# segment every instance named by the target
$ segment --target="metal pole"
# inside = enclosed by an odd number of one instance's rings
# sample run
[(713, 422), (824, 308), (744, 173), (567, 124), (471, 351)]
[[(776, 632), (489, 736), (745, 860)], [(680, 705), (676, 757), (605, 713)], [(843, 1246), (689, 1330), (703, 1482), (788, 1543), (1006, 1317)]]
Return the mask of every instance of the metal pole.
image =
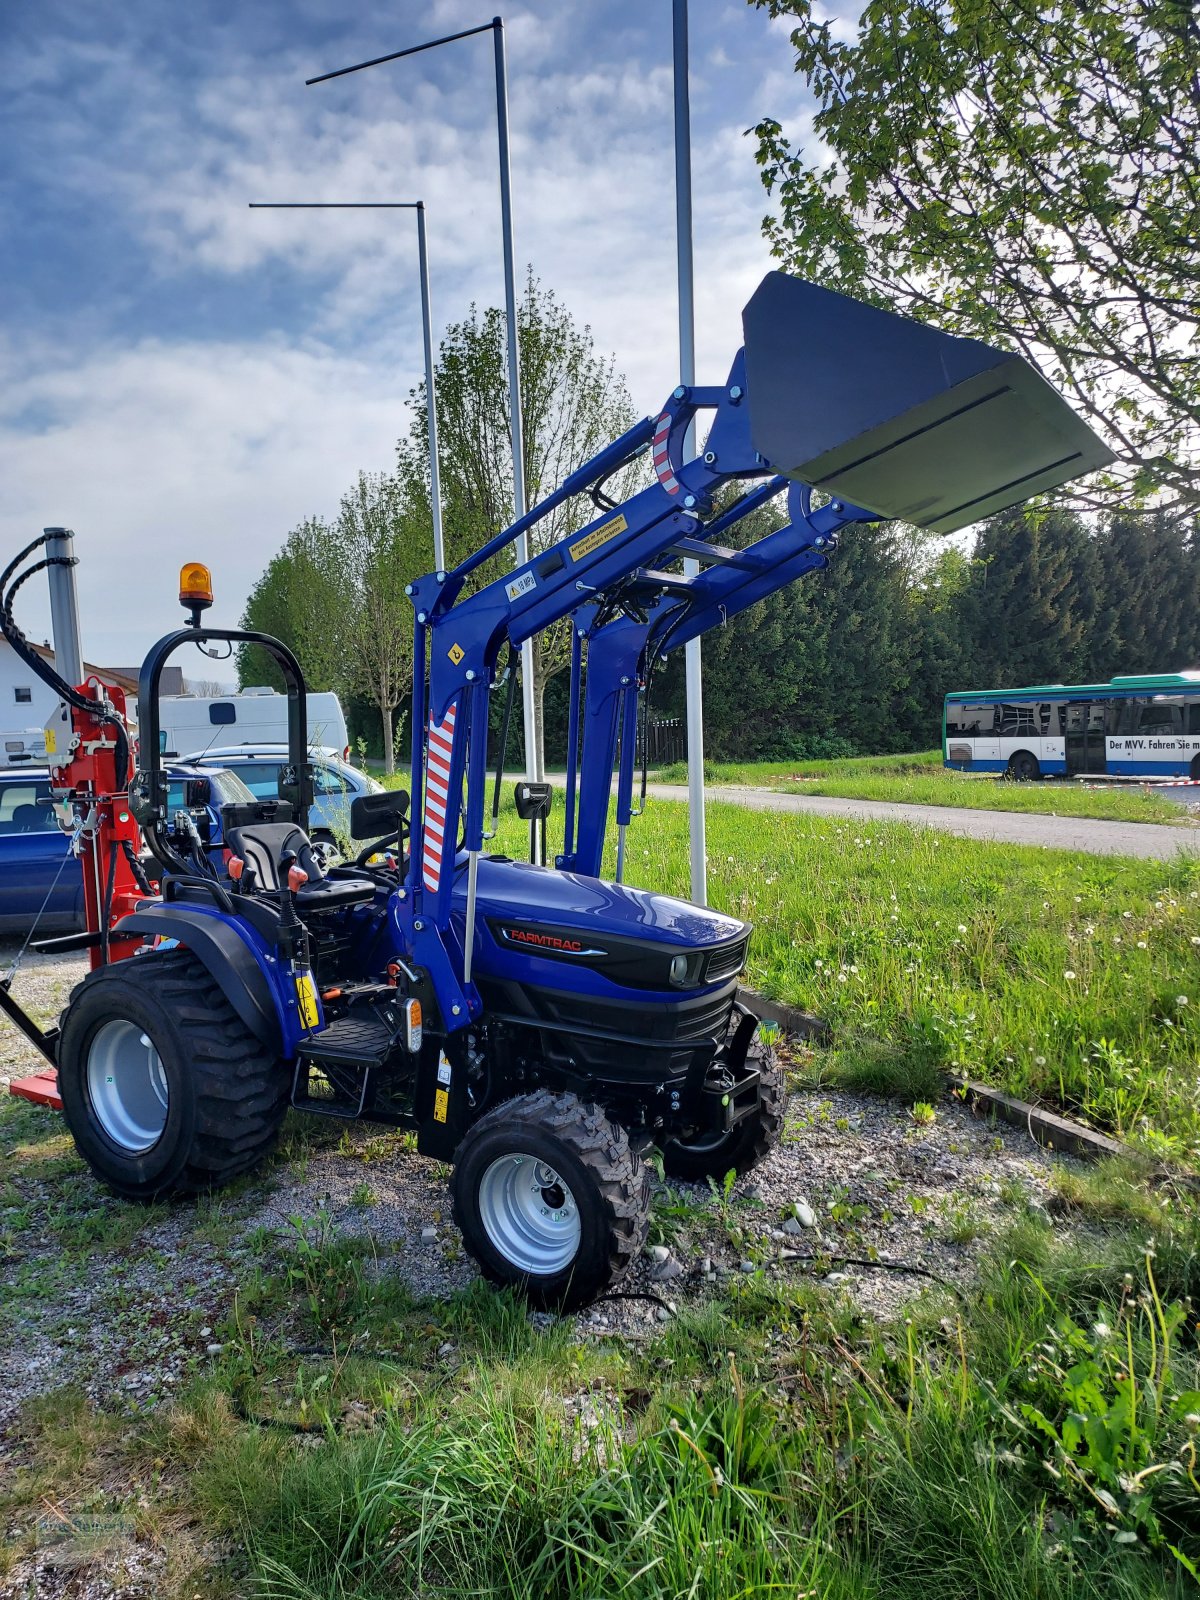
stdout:
[[(681, 382), (687, 387), (695, 384), (694, 284), (692, 237), (692, 213), (687, 0), (672, 0), (677, 256), (680, 368)], [(707, 905), (706, 838), (704, 786), (704, 751), (701, 648), (698, 636), (685, 644), (685, 679), (690, 837), (691, 898), (696, 904)], [(695, 453), (694, 423), (685, 436), (684, 459), (692, 459)], [(697, 560), (684, 559), (685, 577), (695, 577), (700, 571)]]
[(410, 202), (249, 202), (249, 209), (327, 209), (340, 210), (361, 209), (412, 210), (417, 213), (419, 258), (426, 385), (429, 417), (428, 424), (428, 444), (430, 461), (434, 559), (436, 571), (445, 571), (445, 559), (440, 484), (429, 275), (424, 201)]
[(421, 289), (428, 425), (428, 445), (431, 480), (431, 498), (435, 568), (439, 571), (446, 571), (441, 499), (431, 305), (424, 202), (418, 202), (416, 207), (418, 228), (419, 266)]
[[(507, 75), (502, 17), (495, 17), (492, 22), (494, 43), (503, 253), (507, 332), (511, 440), (512, 445), (515, 519), (522, 519), (527, 511), (515, 275), (515, 258), (512, 215)], [(523, 717), (527, 780), (544, 780), (544, 757), (535, 722), (532, 640), (526, 640), (521, 646)], [(516, 541), (516, 566), (524, 565), (529, 559), (528, 535), (523, 531)]]
[(56, 671), (72, 688), (84, 682), (84, 670), (75, 568), (74, 537), (72, 530), (59, 527), (43, 529), (47, 537), (46, 552), (48, 557), (69, 559), (70, 565), (51, 565), (48, 570), (52, 638)]

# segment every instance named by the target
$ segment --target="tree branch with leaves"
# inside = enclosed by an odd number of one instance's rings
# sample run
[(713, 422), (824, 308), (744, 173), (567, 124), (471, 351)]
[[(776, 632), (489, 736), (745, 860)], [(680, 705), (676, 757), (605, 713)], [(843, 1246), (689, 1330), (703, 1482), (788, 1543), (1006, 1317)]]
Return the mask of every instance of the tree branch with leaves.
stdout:
[(774, 252), (788, 269), (863, 299), (1020, 352), (1041, 369), (1106, 436), (1120, 458), (1112, 471), (1060, 500), (1106, 508), (1150, 501), (1180, 516), (1200, 507), (1200, 29), (1191, 0), (1063, 0), (1050, 8), (1034, 0), (875, 0), (863, 10), (852, 42), (808, 0), (749, 0), (776, 18), (793, 18), (796, 65), (816, 99), (813, 148), (796, 145), (776, 119), (765, 117), (755, 128), (763, 180), (779, 207), (763, 224)]

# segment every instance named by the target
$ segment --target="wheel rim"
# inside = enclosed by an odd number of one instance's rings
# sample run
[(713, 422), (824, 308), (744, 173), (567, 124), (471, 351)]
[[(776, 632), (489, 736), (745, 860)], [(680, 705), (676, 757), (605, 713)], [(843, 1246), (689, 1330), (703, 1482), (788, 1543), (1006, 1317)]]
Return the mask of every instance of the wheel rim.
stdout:
[(521, 1271), (548, 1277), (568, 1267), (578, 1251), (581, 1234), (579, 1215), (573, 1193), (555, 1169), (530, 1154), (514, 1152), (493, 1161), (483, 1174), (478, 1193), (479, 1218), (491, 1243), (502, 1256)]
[(105, 1023), (95, 1032), (88, 1050), (87, 1077), (90, 1102), (99, 1124), (112, 1143), (134, 1155), (149, 1150), (161, 1137), (167, 1121), (169, 1095), (165, 1072), (159, 1055), (149, 1036), (137, 1024), (121, 1019)]

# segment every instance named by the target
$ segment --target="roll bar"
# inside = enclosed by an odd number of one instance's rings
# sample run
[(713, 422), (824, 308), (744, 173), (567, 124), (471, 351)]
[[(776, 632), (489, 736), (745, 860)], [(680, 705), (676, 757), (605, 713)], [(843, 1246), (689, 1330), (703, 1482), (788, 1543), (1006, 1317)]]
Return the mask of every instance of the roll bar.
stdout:
[(294, 810), (296, 823), (305, 830), (312, 797), (312, 775), (308, 755), (306, 687), (300, 663), (285, 643), (265, 633), (203, 627), (191, 624), (166, 635), (153, 646), (143, 662), (139, 676), (138, 697), (140, 714), (138, 768), (133, 787), (137, 797), (135, 807), (147, 844), (155, 858), (173, 874), (186, 874), (192, 870), (171, 846), (166, 836), (167, 808), (167, 786), (162, 771), (159, 687), (163, 668), (171, 656), (186, 644), (210, 641), (258, 645), (272, 657), (284, 677), (288, 702), (288, 769), (283, 778), (295, 795)]

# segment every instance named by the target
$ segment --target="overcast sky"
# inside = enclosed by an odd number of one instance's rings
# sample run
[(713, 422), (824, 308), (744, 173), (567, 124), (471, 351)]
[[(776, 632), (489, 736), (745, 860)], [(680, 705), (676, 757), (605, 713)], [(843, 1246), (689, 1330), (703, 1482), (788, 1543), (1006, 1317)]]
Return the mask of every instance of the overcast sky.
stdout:
[[(44, 0), (0, 7), (0, 550), (7, 555), (46, 525), (69, 524), (78, 535), (86, 653), (99, 664), (130, 665), (176, 620), (177, 565), (201, 557), (214, 568), (217, 622), (235, 622), (248, 589), (292, 526), (308, 514), (331, 512), (358, 469), (387, 469), (407, 421), (406, 396), (422, 370), (414, 219), (407, 213), (292, 214), (249, 212), (250, 199), (424, 199), (428, 207), (435, 331), (479, 304), (503, 301), (490, 34), (311, 89), (305, 77), (489, 19), (487, 0), (258, 0), (251, 6), (228, 0)], [(617, 357), (641, 412), (656, 408), (678, 380), (669, 0), (526, 0), (507, 14), (517, 253)], [(740, 307), (770, 262), (759, 228), (768, 204), (745, 130), (768, 112), (798, 130), (806, 108), (785, 29), (741, 0), (691, 0), (698, 380), (720, 381), (740, 340)], [(19, 613), (33, 636), (45, 631), (45, 607), (31, 584)]]

